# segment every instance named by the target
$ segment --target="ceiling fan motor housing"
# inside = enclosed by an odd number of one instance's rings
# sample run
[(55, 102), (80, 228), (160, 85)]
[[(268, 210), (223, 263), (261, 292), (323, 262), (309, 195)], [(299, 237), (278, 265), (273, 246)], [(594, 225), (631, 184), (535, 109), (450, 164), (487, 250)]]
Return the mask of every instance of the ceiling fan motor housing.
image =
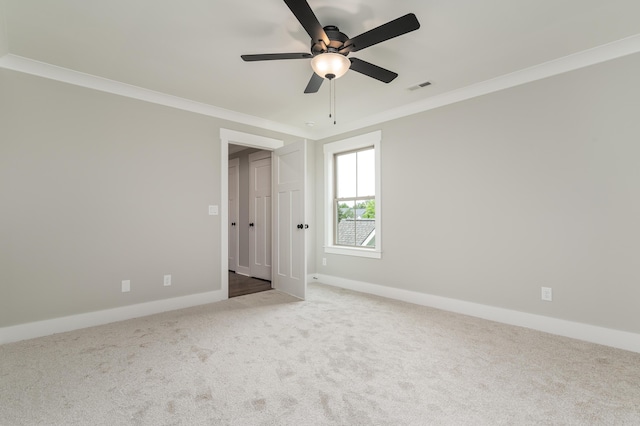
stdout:
[[(345, 42), (350, 39), (348, 36), (341, 32), (337, 26), (330, 25), (323, 28), (330, 41), (328, 46), (321, 40), (311, 40), (311, 52), (314, 56), (323, 53), (331, 52), (332, 53), (337, 53), (343, 47)], [(348, 55), (348, 51), (344, 53), (341, 53), (345, 56)]]

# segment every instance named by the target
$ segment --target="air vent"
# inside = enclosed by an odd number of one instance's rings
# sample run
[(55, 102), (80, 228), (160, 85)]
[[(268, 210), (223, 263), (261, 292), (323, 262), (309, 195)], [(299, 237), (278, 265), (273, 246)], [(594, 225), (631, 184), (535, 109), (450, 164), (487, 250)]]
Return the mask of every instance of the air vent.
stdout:
[(410, 87), (409, 86), (408, 90), (413, 91), (426, 87), (431, 85), (431, 82), (427, 81)]

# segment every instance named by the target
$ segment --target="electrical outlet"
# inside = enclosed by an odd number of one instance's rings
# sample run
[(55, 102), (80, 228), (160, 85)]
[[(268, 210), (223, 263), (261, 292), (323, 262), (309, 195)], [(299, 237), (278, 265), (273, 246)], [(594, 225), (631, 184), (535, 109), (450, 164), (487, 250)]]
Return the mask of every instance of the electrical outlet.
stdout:
[(164, 286), (170, 286), (171, 284), (171, 275), (164, 275)]
[(130, 287), (131, 283), (130, 280), (123, 280), (121, 286), (121, 291), (124, 292), (130, 292)]
[(326, 258), (322, 258), (322, 264), (323, 266), (327, 266), (327, 260)]
[(541, 299), (544, 301), (552, 301), (552, 288), (546, 287), (541, 287)]

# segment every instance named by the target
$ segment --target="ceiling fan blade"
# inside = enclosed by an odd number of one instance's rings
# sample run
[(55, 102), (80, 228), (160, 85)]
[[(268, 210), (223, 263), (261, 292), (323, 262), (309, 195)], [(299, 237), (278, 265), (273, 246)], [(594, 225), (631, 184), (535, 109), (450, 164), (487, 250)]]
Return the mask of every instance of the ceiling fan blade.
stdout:
[(396, 73), (391, 71), (357, 58), (349, 58), (351, 62), (350, 69), (376, 79), (385, 83), (389, 83), (399, 75)]
[(274, 53), (270, 54), (257, 54), (241, 55), (241, 58), (245, 61), (261, 61), (272, 60), (295, 59), (302, 59), (311, 58), (314, 56), (309, 53)]
[(330, 41), (323, 28), (312, 10), (306, 0), (283, 0), (287, 5), (314, 42), (323, 41), (325, 45), (329, 45)]
[(418, 29), (420, 25), (414, 13), (410, 13), (359, 35), (345, 42), (345, 46), (340, 51), (342, 54), (350, 52), (355, 52), (379, 43), (399, 36)]
[(325, 79), (321, 77), (314, 72), (306, 88), (305, 89), (304, 93), (315, 93), (318, 91), (322, 84), (324, 80)]

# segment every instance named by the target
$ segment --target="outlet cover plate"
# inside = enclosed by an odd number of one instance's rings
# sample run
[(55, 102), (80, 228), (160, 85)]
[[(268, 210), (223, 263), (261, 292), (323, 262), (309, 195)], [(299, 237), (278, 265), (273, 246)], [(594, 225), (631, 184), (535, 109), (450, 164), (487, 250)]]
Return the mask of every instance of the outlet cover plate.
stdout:
[(131, 283), (130, 280), (123, 280), (121, 286), (121, 291), (124, 292), (130, 292), (130, 287)]
[(544, 301), (552, 301), (552, 289), (548, 287), (541, 287), (541, 299)]
[(164, 286), (171, 286), (171, 275), (164, 275), (164, 282), (163, 280)]

